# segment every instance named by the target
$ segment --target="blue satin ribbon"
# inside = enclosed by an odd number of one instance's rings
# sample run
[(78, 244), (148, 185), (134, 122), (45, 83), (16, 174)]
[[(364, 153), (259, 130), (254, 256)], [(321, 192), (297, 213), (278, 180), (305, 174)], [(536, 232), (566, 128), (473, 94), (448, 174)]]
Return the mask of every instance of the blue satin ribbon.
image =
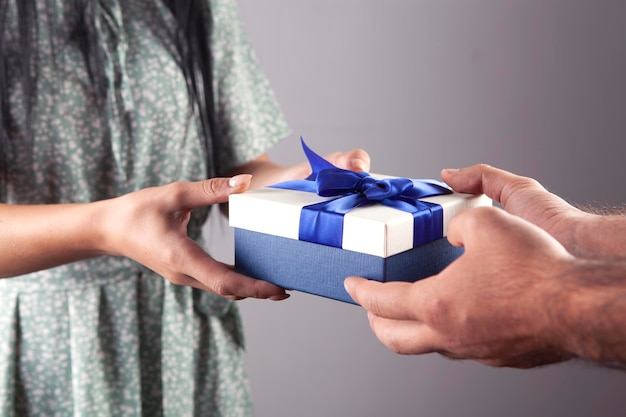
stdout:
[(343, 218), (346, 213), (357, 207), (373, 204), (381, 204), (413, 214), (414, 220), (413, 246), (415, 247), (443, 237), (443, 208), (437, 204), (420, 201), (417, 199), (453, 193), (450, 189), (435, 181), (421, 180), (414, 180), (406, 178), (377, 179), (364, 172), (355, 172), (338, 168), (311, 150), (301, 138), (303, 149), (312, 169), (312, 174), (304, 180), (287, 181), (270, 186), (276, 188), (313, 192), (324, 197), (337, 197), (326, 201), (303, 207), (301, 212), (299, 230), (299, 240), (341, 248), (343, 235)]

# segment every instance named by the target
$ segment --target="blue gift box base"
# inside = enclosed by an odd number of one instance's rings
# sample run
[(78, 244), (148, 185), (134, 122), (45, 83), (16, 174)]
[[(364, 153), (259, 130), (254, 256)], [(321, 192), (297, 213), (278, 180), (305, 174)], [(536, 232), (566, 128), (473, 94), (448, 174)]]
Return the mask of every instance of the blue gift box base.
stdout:
[(463, 249), (453, 246), (444, 238), (429, 243), (387, 258), (383, 258), (357, 252), (235, 228), (235, 269), (239, 272), (255, 278), (265, 280), (287, 289), (301, 291), (354, 304), (352, 299), (345, 290), (343, 284), (344, 279), (349, 276), (360, 276), (381, 282), (396, 281), (413, 282), (438, 273), (463, 253)]

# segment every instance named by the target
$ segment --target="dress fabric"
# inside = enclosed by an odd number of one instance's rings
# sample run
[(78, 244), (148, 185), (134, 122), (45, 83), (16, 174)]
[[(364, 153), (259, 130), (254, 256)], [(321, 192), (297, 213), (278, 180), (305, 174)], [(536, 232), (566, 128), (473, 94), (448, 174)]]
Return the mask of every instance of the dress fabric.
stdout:
[[(188, 287), (177, 286), (127, 258), (104, 256), (0, 281), (0, 416), (245, 416), (253, 414), (243, 357), (244, 344), (237, 304), (220, 297)], [(78, 45), (72, 39), (68, 0), (37, 0), (37, 20), (39, 76), (32, 124), (34, 143), (14, 140), (5, 202), (19, 204), (45, 204), (94, 201), (176, 181), (197, 181), (207, 177), (206, 151), (171, 40), (173, 20), (168, 10), (157, 0), (96, 0), (98, 15), (97, 33), (104, 53), (108, 88), (105, 118), (92, 99), (88, 72)], [(214, 150), (219, 156), (218, 174), (253, 159), (289, 133), (274, 96), (245, 35), (234, 0), (206, 0), (207, 18), (212, 18), (212, 51), (217, 124)], [(16, 125), (15, 136), (25, 131), (17, 54), (16, 1), (8, 9), (6, 46), (10, 112)], [(193, 212), (189, 227), (189, 235), (201, 242), (201, 230), (209, 208)], [(32, 159), (25, 158), (27, 146), (33, 146)], [(26, 171), (37, 173), (30, 181)]]

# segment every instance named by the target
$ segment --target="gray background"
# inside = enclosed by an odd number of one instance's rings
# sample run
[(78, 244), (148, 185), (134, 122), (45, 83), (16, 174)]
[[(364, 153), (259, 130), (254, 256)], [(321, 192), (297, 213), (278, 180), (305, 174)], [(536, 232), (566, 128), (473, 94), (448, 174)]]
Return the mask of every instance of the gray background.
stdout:
[[(626, 79), (626, 2), (617, 0), (240, 0), (239, 5), (248, 33), (295, 134), (269, 153), (278, 162), (290, 163), (303, 161), (297, 138), (300, 134), (320, 153), (362, 147), (372, 155), (372, 172), (417, 178), (438, 178), (440, 169), (484, 162), (536, 178), (552, 191), (575, 203), (611, 206), (625, 204)], [(415, 357), (398, 356), (386, 350), (370, 331), (365, 314), (361, 308), (295, 292), (290, 300), (278, 303), (250, 300), (240, 302), (247, 335), (249, 373), (258, 417), (301, 416), (626, 416), (626, 373), (577, 362), (526, 371), (490, 368), (476, 363), (451, 361), (434, 354)], [(232, 233), (224, 223), (214, 219), (209, 225), (216, 257), (232, 263)]]

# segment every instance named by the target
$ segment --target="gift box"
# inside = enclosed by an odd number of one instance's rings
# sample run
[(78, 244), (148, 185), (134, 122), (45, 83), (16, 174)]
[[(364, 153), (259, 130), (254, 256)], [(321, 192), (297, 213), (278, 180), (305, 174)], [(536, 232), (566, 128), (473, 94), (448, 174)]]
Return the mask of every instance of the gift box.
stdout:
[(314, 172), (305, 180), (288, 182), (229, 196), (229, 225), (235, 228), (235, 269), (246, 275), (271, 282), (287, 289), (301, 291), (350, 303), (355, 303), (342, 286), (347, 276), (359, 276), (383, 282), (394, 281), (415, 281), (438, 273), (461, 254), (463, 249), (451, 245), (445, 237), (449, 220), (462, 209), (493, 204), (487, 196), (455, 193), (444, 184), (434, 180), (415, 180), (365, 173), (356, 173), (337, 168), (306, 147), (303, 141), (303, 147)]

